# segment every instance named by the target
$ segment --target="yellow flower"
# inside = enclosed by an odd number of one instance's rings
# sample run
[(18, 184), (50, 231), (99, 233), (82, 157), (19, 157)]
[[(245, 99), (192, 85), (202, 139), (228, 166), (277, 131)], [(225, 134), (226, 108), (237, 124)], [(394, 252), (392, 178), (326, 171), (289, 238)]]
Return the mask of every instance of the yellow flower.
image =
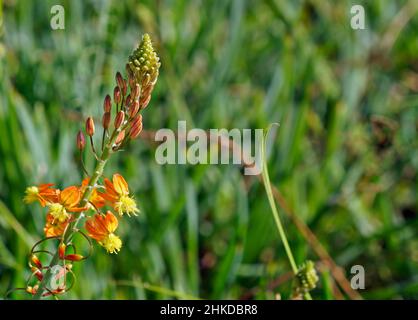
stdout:
[(122, 242), (120, 238), (116, 235), (114, 233), (118, 226), (118, 221), (116, 217), (109, 211), (107, 211), (106, 215), (96, 214), (92, 217), (86, 222), (85, 227), (88, 232), (90, 237), (94, 239), (110, 253), (116, 253), (120, 250), (122, 246)]
[(49, 211), (48, 213), (55, 219), (60, 223), (65, 222), (70, 216), (68, 212), (79, 212), (84, 211), (89, 207), (78, 207), (81, 198), (81, 194), (80, 189), (74, 186), (70, 186), (59, 193), (58, 197), (56, 202), (48, 204)]
[(121, 217), (125, 212), (129, 217), (131, 214), (136, 215), (139, 210), (135, 201), (129, 194), (129, 190), (128, 185), (124, 178), (119, 174), (113, 174), (112, 182), (106, 178), (104, 179), (105, 185), (105, 193), (99, 194), (109, 202), (118, 213)]
[(56, 202), (58, 198), (58, 196), (59, 190), (51, 188), (52, 184), (41, 184), (37, 186), (31, 186), (26, 189), (25, 194), (23, 201), (28, 204), (37, 201), (39, 201), (42, 207), (44, 207), (49, 203)]

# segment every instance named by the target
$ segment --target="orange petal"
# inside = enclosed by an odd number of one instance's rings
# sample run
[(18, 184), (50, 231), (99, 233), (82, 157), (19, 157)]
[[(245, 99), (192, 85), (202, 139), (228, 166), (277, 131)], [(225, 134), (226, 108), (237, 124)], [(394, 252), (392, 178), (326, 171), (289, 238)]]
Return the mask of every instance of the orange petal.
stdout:
[(105, 219), (106, 223), (106, 228), (108, 232), (108, 233), (112, 233), (116, 230), (118, 226), (118, 221), (114, 214), (110, 211), (107, 211)]
[(113, 185), (116, 192), (120, 195), (128, 195), (129, 193), (128, 185), (124, 178), (119, 174), (114, 174), (113, 177)]
[(60, 201), (62, 205), (66, 208), (69, 208), (77, 206), (80, 201), (81, 195), (80, 190), (75, 186), (70, 186), (62, 191), (60, 194)]

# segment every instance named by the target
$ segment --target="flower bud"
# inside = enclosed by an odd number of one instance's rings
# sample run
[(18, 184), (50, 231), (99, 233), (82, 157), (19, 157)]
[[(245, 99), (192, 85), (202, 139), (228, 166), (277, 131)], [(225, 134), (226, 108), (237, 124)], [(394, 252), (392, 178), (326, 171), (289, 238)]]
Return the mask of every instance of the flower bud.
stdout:
[(123, 123), (125, 118), (125, 114), (124, 111), (119, 111), (115, 119), (115, 124), (114, 122), (115, 129), (118, 129)]
[(58, 248), (58, 251), (60, 259), (63, 259), (65, 257), (66, 245), (62, 242), (61, 242)]
[(148, 105), (150, 101), (151, 97), (151, 95), (149, 95), (147, 96), (141, 97), (140, 101), (139, 99), (139, 104), (140, 110), (145, 109)]
[(119, 86), (116, 86), (114, 89), (114, 100), (117, 105), (121, 102), (121, 92)]
[(88, 117), (86, 121), (86, 131), (87, 135), (91, 137), (92, 136), (94, 135), (95, 131), (95, 127), (94, 122), (92, 118), (93, 117)]
[(129, 108), (129, 113), (130, 119), (133, 119), (135, 117), (139, 110), (139, 102), (137, 101), (133, 101), (135, 102), (132, 102)]
[(125, 130), (122, 130), (118, 135), (115, 141), (116, 146), (117, 145), (121, 144), (125, 137)]
[(139, 98), (141, 89), (139, 84), (135, 84), (135, 86), (132, 91), (131, 96), (132, 94), (132, 99), (137, 100)]
[(31, 262), (35, 264), (33, 265), (35, 265), (40, 269), (42, 268), (42, 264), (39, 259), (35, 254), (32, 254), (31, 257)]
[(80, 130), (77, 135), (77, 137), (76, 141), (77, 147), (80, 151), (84, 149), (86, 143), (84, 135), (81, 130)]
[(125, 102), (125, 106), (127, 106), (128, 107), (131, 103), (131, 95), (129, 94), (126, 99)]
[(110, 112), (106, 112), (103, 114), (102, 121), (102, 125), (105, 130), (107, 130), (109, 127), (110, 122), (111, 118), (111, 116)]
[(138, 114), (133, 120), (131, 124), (131, 128), (138, 126), (141, 124), (142, 124), (142, 115), (140, 114)]
[(79, 254), (69, 254), (64, 257), (65, 260), (74, 261), (80, 261), (84, 259), (84, 256), (83, 256)]
[(143, 122), (139, 123), (140, 124), (136, 126), (131, 128), (130, 133), (130, 138), (133, 139), (137, 138), (141, 132), (142, 130), (142, 123)]
[(111, 99), (110, 95), (106, 95), (103, 106), (104, 110), (104, 112), (110, 112), (111, 110)]
[(125, 78), (124, 80), (120, 72), (117, 72), (116, 75), (116, 79), (117, 85), (121, 88), (123, 96), (127, 95), (126, 94), (127, 88), (127, 84)]

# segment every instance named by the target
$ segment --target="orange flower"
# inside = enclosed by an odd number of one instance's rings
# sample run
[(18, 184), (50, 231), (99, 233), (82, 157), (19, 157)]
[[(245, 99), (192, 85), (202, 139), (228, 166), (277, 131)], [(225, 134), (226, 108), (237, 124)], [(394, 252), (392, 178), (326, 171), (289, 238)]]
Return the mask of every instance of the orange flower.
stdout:
[(58, 194), (58, 198), (56, 202), (48, 204), (49, 212), (53, 218), (58, 220), (58, 222), (63, 223), (71, 216), (67, 212), (81, 212), (87, 210), (88, 207), (78, 207), (79, 203), (81, 199), (81, 194), (80, 189), (75, 186), (70, 186), (62, 191)]
[[(98, 189), (94, 188), (90, 196), (89, 201), (91, 203), (97, 208), (102, 208), (105, 204), (105, 200), (97, 190)], [(80, 190), (81, 194), (85, 194), (84, 193), (89, 183), (90, 178), (85, 178), (82, 182), (82, 184)]]
[(90, 237), (94, 239), (110, 253), (116, 253), (121, 250), (122, 242), (119, 237), (114, 234), (114, 232), (118, 226), (118, 221), (116, 217), (109, 211), (107, 211), (106, 215), (96, 214), (92, 217), (86, 221), (85, 227), (88, 232)]
[(49, 203), (57, 202), (59, 190), (50, 187), (54, 185), (55, 184), (39, 184), (41, 185), (28, 187), (25, 192), (25, 196), (23, 200), (24, 202), (28, 204), (37, 201), (41, 204), (42, 207), (44, 207)]
[(128, 185), (124, 178), (119, 174), (113, 174), (112, 182), (106, 178), (104, 179), (106, 192), (101, 194), (102, 197), (109, 202), (118, 213), (121, 217), (125, 212), (129, 217), (130, 214), (137, 215), (136, 213), (140, 211), (139, 210), (135, 201), (129, 194), (129, 190)]
[(70, 221), (70, 219), (65, 220), (64, 222), (60, 222), (54, 218), (51, 214), (47, 214), (46, 219), (46, 223), (44, 228), (44, 232), (46, 237), (50, 237), (61, 236), (63, 233), (66, 227)]

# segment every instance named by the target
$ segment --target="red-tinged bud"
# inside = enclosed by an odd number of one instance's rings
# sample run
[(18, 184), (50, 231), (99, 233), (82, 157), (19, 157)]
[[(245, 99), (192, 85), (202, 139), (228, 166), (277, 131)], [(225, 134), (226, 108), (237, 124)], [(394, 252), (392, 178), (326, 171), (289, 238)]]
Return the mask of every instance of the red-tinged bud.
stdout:
[(114, 122), (115, 129), (118, 129), (123, 123), (125, 118), (125, 114), (124, 111), (119, 111), (115, 119), (115, 124)]
[(142, 121), (140, 124), (136, 126), (131, 128), (130, 133), (130, 137), (132, 140), (138, 137), (142, 130)]
[(30, 294), (34, 295), (35, 294), (36, 294), (38, 287), (38, 285), (37, 285), (33, 287), (31, 286), (27, 286), (26, 291), (27, 292)]
[(151, 95), (149, 95), (147, 96), (141, 97), (139, 102), (140, 106), (140, 108), (141, 110), (146, 108), (148, 105), (150, 101), (151, 97)]
[(116, 86), (114, 89), (114, 100), (117, 105), (119, 105), (121, 101), (121, 91), (119, 86)]
[(103, 114), (102, 121), (102, 125), (105, 130), (107, 130), (108, 129), (110, 124), (111, 116), (110, 112), (107, 112)]
[(131, 92), (135, 87), (135, 83), (136, 85), (135, 78), (132, 76), (131, 75), (128, 79)]
[(131, 95), (132, 93), (132, 97), (135, 101), (136, 100), (139, 98), (141, 91), (141, 89), (139, 84), (135, 84), (135, 87), (133, 89)]
[(123, 85), (124, 80), (120, 72), (119, 71), (116, 73), (116, 77), (115, 77), (117, 85), (120, 87), (124, 86)]
[(111, 110), (111, 99), (110, 95), (106, 95), (106, 97), (105, 97), (103, 106), (104, 112), (110, 112)]
[(93, 119), (90, 117), (88, 117), (86, 121), (86, 131), (87, 135), (91, 137), (92, 136), (94, 135), (95, 131), (95, 127)]
[(140, 108), (139, 107), (139, 102), (137, 101), (133, 101), (135, 102), (131, 103), (129, 110), (130, 119), (134, 118), (137, 114)]
[(131, 128), (133, 128), (139, 126), (141, 124), (142, 126), (142, 115), (140, 114), (138, 114), (133, 120), (131, 124)]
[(32, 272), (36, 277), (39, 281), (42, 281), (43, 277), (43, 275), (41, 271), (36, 267), (32, 267), (31, 270)]
[(122, 130), (118, 135), (115, 141), (115, 144), (118, 145), (122, 143), (125, 137), (125, 130)]
[(84, 149), (86, 143), (84, 135), (81, 130), (80, 130), (77, 135), (76, 144), (77, 142), (77, 147), (80, 151)]
[(128, 107), (131, 103), (131, 95), (129, 94), (126, 99), (125, 101), (125, 105)]
[(66, 245), (64, 243), (60, 243), (59, 248), (58, 246), (58, 251), (60, 259), (63, 259), (65, 256)]
[(39, 259), (36, 255), (32, 254), (31, 257), (31, 261), (36, 267), (40, 269), (42, 268), (42, 264)]
[(68, 254), (70, 255), (66, 255), (64, 259), (66, 260), (73, 261), (80, 261), (84, 259), (84, 256), (83, 256), (79, 254)]
[(125, 78), (124, 80), (120, 72), (117, 72), (116, 77), (116, 81), (118, 86), (121, 88), (123, 96), (125, 96), (127, 91), (127, 84)]

